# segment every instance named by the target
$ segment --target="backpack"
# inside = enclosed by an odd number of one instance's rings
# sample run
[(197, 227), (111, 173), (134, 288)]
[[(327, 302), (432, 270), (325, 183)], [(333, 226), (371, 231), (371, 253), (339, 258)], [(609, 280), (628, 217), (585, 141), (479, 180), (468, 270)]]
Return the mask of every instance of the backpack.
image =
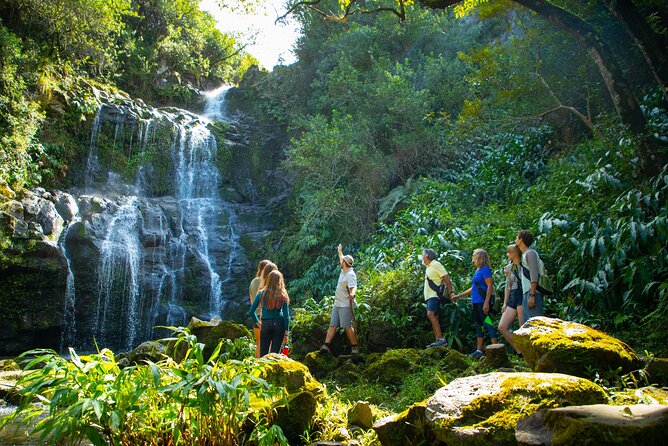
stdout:
[[(552, 281), (550, 277), (545, 271), (543, 260), (539, 258), (539, 278), (536, 290), (543, 295), (550, 295), (554, 294), (553, 288)], [(521, 263), (523, 274), (526, 279), (530, 280), (530, 270), (523, 265)]]
[(450, 297), (445, 295), (445, 284), (437, 285), (432, 280), (427, 277), (428, 284), (431, 289), (436, 292), (441, 304), (448, 304), (453, 302), (450, 299)]

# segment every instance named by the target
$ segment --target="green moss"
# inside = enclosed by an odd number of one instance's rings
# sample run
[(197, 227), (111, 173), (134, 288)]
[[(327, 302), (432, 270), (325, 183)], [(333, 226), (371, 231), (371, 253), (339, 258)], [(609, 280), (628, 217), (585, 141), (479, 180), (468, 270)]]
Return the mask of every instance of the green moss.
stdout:
[(515, 338), (528, 364), (537, 372), (558, 372), (585, 377), (589, 376), (592, 368), (598, 368), (602, 366), (613, 369), (620, 367), (626, 372), (639, 368), (639, 358), (631, 348), (623, 342), (604, 333), (581, 324), (547, 318), (532, 321), (530, 327), (525, 327), (517, 332)]
[(262, 360), (263, 364), (261, 375), (263, 379), (276, 386), (284, 387), (289, 394), (305, 391), (309, 392), (317, 397), (324, 396), (325, 390), (323, 385), (314, 379), (306, 366), (298, 362), (285, 357), (281, 355), (269, 355)]
[[(585, 379), (559, 374), (531, 373), (496, 373), (466, 378), (467, 382), (455, 381), (449, 385), (458, 388), (469, 385), (475, 394), (469, 403), (462, 403), (460, 414), (436, 418), (436, 433), (439, 438), (447, 443), (455, 440), (467, 444), (477, 444), (482, 441), (486, 444), (515, 444), (515, 428), (519, 419), (529, 416), (541, 409), (575, 405), (584, 405), (602, 403), (608, 403), (609, 399), (603, 389), (594, 383)], [(460, 435), (464, 431), (477, 433), (477, 435)], [(480, 387), (476, 387), (474, 383), (480, 381)]]

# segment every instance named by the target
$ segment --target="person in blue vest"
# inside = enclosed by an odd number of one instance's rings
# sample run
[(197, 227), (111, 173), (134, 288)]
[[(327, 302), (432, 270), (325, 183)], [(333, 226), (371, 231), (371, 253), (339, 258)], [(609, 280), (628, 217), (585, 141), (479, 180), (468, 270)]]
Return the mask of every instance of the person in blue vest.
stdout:
[(465, 296), (471, 295), (472, 310), (476, 335), (476, 350), (468, 356), (476, 359), (483, 357), (484, 340), (483, 327), (485, 328), (493, 344), (497, 343), (497, 334), (493, 323), (490, 316), (492, 298), (494, 290), (492, 271), (489, 265), (489, 257), (486, 251), (482, 249), (477, 249), (473, 251), (472, 259), (472, 263), (477, 267), (472, 279), (472, 286), (462, 293), (455, 295), (453, 301)]

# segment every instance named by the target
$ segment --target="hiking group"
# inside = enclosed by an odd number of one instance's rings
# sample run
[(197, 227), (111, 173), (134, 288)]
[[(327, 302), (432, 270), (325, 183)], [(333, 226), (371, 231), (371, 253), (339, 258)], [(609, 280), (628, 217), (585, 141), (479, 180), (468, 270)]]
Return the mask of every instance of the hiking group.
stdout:
[[(476, 268), (469, 288), (458, 294), (454, 292), (451, 280), (445, 268), (437, 259), (437, 253), (431, 249), (423, 249), (421, 258), (426, 267), (423, 289), (424, 302), (435, 340), (425, 348), (447, 345), (446, 341), (442, 335), (439, 316), (442, 305), (454, 302), (463, 297), (471, 296), (471, 307), (476, 337), (476, 350), (469, 355), (476, 359), (484, 356), (484, 335), (486, 331), (491, 343), (497, 343), (497, 330), (491, 318), (494, 305), (495, 287), (488, 253), (482, 249), (474, 250), (471, 260)], [(521, 354), (513, 340), (511, 328), (516, 316), (520, 326), (529, 318), (543, 314), (545, 290), (538, 284), (544, 274), (544, 266), (536, 250), (532, 248), (534, 237), (530, 231), (520, 230), (517, 235), (515, 242), (507, 247), (506, 254), (509, 262), (503, 269), (506, 278), (503, 302), (498, 330), (519, 356)], [(282, 275), (273, 262), (263, 259), (259, 264), (256, 276), (251, 282), (249, 290), (251, 305), (249, 313), (254, 322), (253, 327), (256, 339), (256, 358), (271, 353), (279, 353), (282, 347), (288, 344), (290, 323), (289, 306), (290, 301)], [(350, 343), (352, 356), (356, 356), (359, 352), (355, 323), (354, 308), (357, 289), (357, 277), (353, 268), (354, 260), (351, 255), (344, 255), (340, 243), (337, 248), (341, 271), (338, 280), (325, 341), (320, 350), (321, 354), (331, 352), (331, 344), (338, 328), (343, 328)]]

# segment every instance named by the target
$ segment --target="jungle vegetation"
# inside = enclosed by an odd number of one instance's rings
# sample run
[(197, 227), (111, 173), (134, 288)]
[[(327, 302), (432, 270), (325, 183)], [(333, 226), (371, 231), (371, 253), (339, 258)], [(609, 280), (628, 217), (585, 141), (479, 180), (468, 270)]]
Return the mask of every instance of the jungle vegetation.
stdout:
[[(40, 185), (67, 187), (85, 121), (94, 113), (91, 98), (95, 89), (119, 89), (153, 104), (194, 106), (197, 89), (224, 82), (237, 82), (245, 111), (289, 139), (280, 165), (270, 167), (289, 179), (291, 192), (286, 203), (275, 211), (279, 227), (256, 258), (272, 257), (286, 274), (295, 309), (293, 343), (305, 342), (309, 327), (318, 330), (330, 304), (338, 272), (336, 244), (355, 257), (360, 284), (357, 314), (363, 347), (377, 326), (394, 334), (391, 347), (424, 347), (431, 335), (421, 296), (423, 267), (418, 256), (424, 247), (436, 249), (458, 292), (467, 288), (473, 269), (469, 258), (476, 247), (488, 250), (500, 289), (506, 248), (520, 228), (532, 230), (557, 292), (547, 301), (547, 315), (584, 323), (621, 338), (639, 351), (665, 357), (668, 352), (661, 328), (668, 323), (668, 202), (666, 67), (668, 8), (663, 0), (500, 0), (490, 1), (326, 0), (289, 3), (304, 32), (296, 45), (297, 63), (267, 72), (249, 68), (254, 61), (234, 38), (216, 31), (212, 18), (198, 9), (196, 0), (57, 0), (7, 0), (0, 4), (0, 196), (4, 201), (21, 189)], [(92, 389), (106, 381), (104, 391), (124, 397), (142, 391), (141, 408), (152, 414), (162, 409), (162, 422), (136, 435), (195, 435), (208, 429), (231, 429), (220, 435), (235, 436), (243, 423), (251, 423), (252, 441), (283, 442), (280, 432), (270, 431), (270, 412), (252, 415), (244, 401), (247, 392), (274, 405), (284, 395), (256, 377), (250, 348), (224, 358), (202, 358), (199, 344), (185, 333), (191, 356), (182, 364), (168, 363), (120, 371), (108, 351), (83, 359), (76, 367), (45, 351), (37, 359), (64, 376), (70, 374)], [(239, 375), (226, 404), (240, 404), (239, 418), (214, 427), (203, 417), (184, 427), (176, 407), (208, 403), (190, 400), (183, 387), (210, 395), (220, 391), (208, 378)], [(364, 397), (397, 411), (425, 398), (441, 383), (436, 373), (428, 370), (397, 388), (349, 386), (336, 394), (345, 403)], [(471, 315), (466, 301), (446, 306), (440, 320), (449, 345), (465, 353), (472, 348)], [(119, 410), (74, 398), (63, 381), (58, 383), (63, 406), (82, 411), (113, 433), (123, 434)], [(306, 432), (307, 438), (334, 439), (336, 426), (326, 420), (340, 417), (341, 406), (332, 399), (321, 413), (320, 432)], [(51, 417), (45, 426), (74, 436), (89, 435), (85, 419), (79, 425)], [(217, 416), (229, 406), (206, 406)], [(605, 384), (620, 385), (614, 376)]]

